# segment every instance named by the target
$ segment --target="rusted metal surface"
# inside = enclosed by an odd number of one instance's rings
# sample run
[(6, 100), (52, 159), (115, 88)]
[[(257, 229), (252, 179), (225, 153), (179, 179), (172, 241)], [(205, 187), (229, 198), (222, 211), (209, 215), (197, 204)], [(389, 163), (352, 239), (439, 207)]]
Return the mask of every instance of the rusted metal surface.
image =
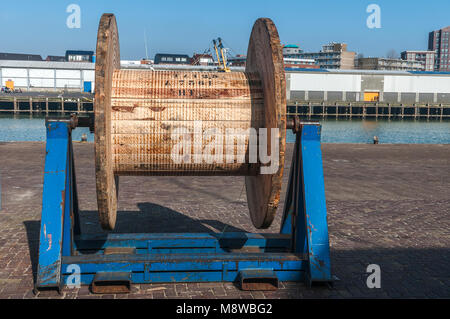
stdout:
[(106, 294), (129, 293), (131, 288), (131, 273), (127, 272), (98, 272), (95, 276), (92, 282), (91, 287), (92, 293), (97, 294)]
[(301, 122), (299, 117), (297, 116), (293, 116), (289, 118), (288, 117), (286, 124), (286, 129), (290, 129), (294, 132), (292, 133), (297, 133), (300, 129)]
[(273, 270), (259, 269), (247, 269), (239, 272), (239, 283), (242, 290), (249, 291), (264, 291), (277, 290), (279, 285), (278, 278), (276, 274)]
[(104, 255), (123, 254), (132, 254), (136, 253), (136, 248), (134, 247), (106, 247), (104, 250)]

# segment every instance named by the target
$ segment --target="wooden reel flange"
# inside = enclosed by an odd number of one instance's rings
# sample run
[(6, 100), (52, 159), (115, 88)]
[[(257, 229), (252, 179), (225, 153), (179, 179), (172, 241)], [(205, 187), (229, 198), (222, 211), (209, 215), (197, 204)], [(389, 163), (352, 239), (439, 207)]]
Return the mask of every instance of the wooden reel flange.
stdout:
[[(272, 224), (279, 202), (284, 163), (286, 124), (286, 109), (285, 80), (282, 50), (276, 27), (270, 19), (262, 18), (255, 22), (250, 38), (245, 72), (210, 72), (162, 71), (120, 69), (120, 53), (116, 19), (113, 14), (103, 14), (98, 31), (95, 76), (95, 155), (97, 198), (100, 222), (105, 230), (113, 230), (116, 220), (118, 181), (119, 175), (245, 175), (247, 198), (251, 220), (256, 228), (267, 228)], [(247, 132), (251, 129), (268, 128), (269, 154), (271, 128), (278, 129), (277, 139), (279, 144), (278, 169), (274, 174), (260, 174), (262, 163), (249, 161), (249, 135), (235, 134), (236, 140), (244, 136), (247, 144), (242, 148), (224, 137), (230, 129), (240, 132)], [(173, 151), (187, 135), (191, 143), (183, 144), (182, 149), (192, 151), (191, 159), (203, 156), (201, 161), (174, 161)], [(224, 149), (210, 148), (211, 140), (207, 132), (221, 142)], [(245, 158), (245, 162), (224, 160), (230, 151), (233, 156)], [(223, 157), (223, 161), (209, 160)]]

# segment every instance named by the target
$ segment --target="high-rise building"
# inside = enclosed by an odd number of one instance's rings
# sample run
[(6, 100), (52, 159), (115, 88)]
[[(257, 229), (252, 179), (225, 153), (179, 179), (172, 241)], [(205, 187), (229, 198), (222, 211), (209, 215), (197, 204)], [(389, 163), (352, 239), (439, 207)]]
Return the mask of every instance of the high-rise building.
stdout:
[(401, 57), (403, 60), (414, 61), (419, 61), (424, 63), (424, 71), (434, 71), (435, 59), (435, 52), (433, 51), (419, 51), (413, 50), (415, 51), (405, 51), (401, 53)]
[(450, 30), (450, 26), (437, 30), (429, 33), (429, 42), (428, 47), (429, 51), (434, 51), (435, 55), (434, 70), (437, 71), (450, 71), (450, 57), (449, 48)]

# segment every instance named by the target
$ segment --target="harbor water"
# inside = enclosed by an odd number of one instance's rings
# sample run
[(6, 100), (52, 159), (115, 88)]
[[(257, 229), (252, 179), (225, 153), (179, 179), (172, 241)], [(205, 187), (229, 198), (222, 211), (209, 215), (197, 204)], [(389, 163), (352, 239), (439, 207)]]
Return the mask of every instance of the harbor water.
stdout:
[[(396, 120), (368, 120), (354, 119), (350, 120), (340, 119), (322, 119), (318, 121), (322, 124), (322, 136), (321, 138), (323, 143), (372, 143), (374, 136), (377, 136), (381, 144), (450, 144), (450, 121)], [(45, 141), (45, 118), (26, 115), (5, 115), (0, 115), (0, 142), (23, 141)], [(81, 140), (81, 135), (86, 134), (91, 143), (95, 137), (90, 133), (88, 128), (76, 128), (73, 133), (73, 140)], [(287, 143), (295, 142), (295, 136), (292, 131), (288, 131), (287, 136)]]

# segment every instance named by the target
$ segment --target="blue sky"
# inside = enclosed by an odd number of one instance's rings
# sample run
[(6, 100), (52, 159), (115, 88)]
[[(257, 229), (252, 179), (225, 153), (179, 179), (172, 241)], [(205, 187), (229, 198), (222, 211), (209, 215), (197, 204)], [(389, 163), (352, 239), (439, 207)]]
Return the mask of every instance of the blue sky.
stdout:
[[(158, 52), (173, 53), (185, 53), (190, 55), (194, 52), (202, 52), (209, 47), (212, 39), (219, 36), (223, 38), (226, 44), (233, 49), (233, 53), (245, 53), (252, 25), (258, 17), (270, 17), (277, 25), (282, 44), (293, 43), (308, 51), (318, 51), (322, 44), (332, 41), (346, 42), (350, 50), (369, 56), (385, 56), (389, 50), (394, 49), (399, 53), (406, 49), (427, 49), (428, 33), (433, 30), (450, 25), (450, 0), (374, 0), (370, 1), (358, 0), (323, 0), (319, 1), (285, 0), (243, 0), (211, 1), (195, 0), (99, 1), (91, 0), (51, 1), (47, 0), (31, 1), (12, 1), (0, 0), (0, 52), (21, 52), (41, 54), (44, 59), (48, 55), (63, 55), (66, 49), (95, 50), (97, 28), (101, 14), (105, 12), (115, 13), (118, 21), (122, 59), (138, 59), (145, 57), (144, 30), (146, 30), (150, 58)], [(70, 3), (78, 4), (81, 8), (81, 29), (68, 29), (65, 21), (69, 15), (65, 10)], [(368, 29), (365, 21), (369, 15), (366, 11), (367, 5), (374, 3), (381, 7), (381, 29)]]

